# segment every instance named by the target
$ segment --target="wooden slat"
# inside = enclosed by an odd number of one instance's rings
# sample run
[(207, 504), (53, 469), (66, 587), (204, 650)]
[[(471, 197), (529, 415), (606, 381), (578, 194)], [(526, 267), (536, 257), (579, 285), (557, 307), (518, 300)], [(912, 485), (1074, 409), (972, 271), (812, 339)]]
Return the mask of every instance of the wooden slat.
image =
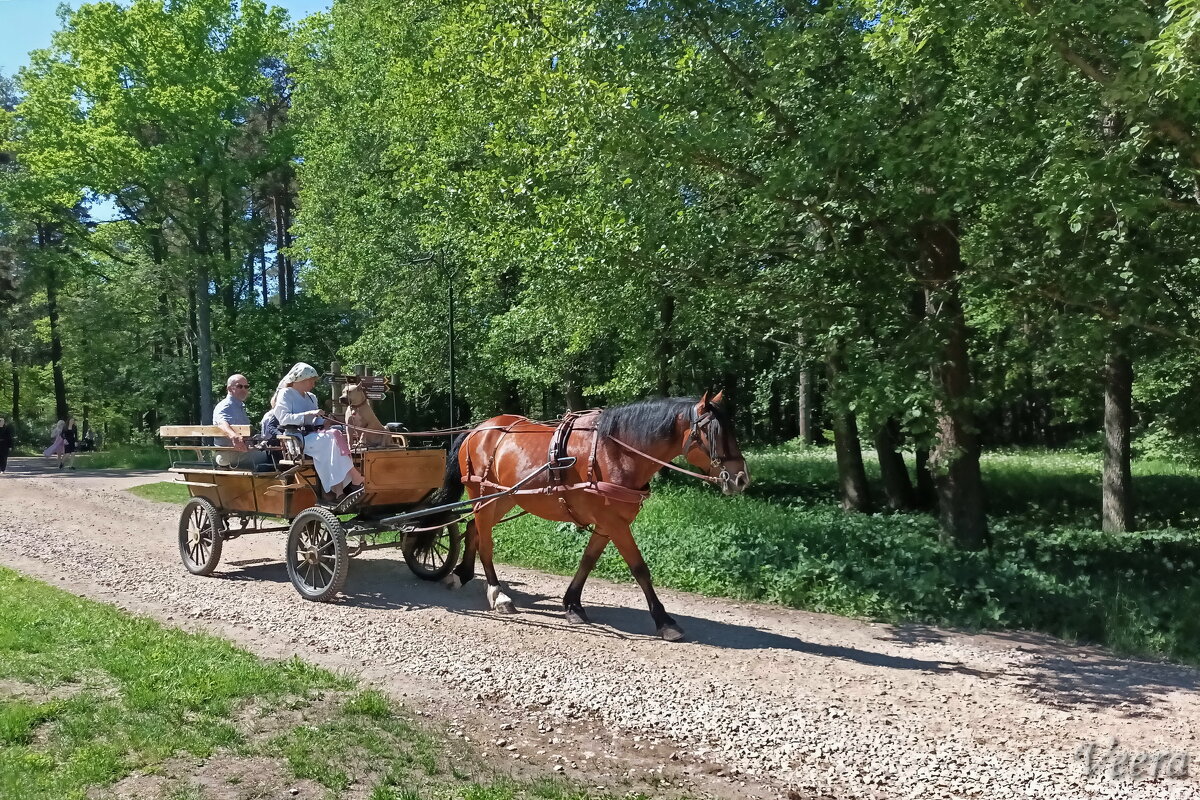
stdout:
[(218, 484), (212, 483), (176, 480), (172, 483), (183, 485), (207, 488), (216, 488)]
[[(176, 426), (162, 426), (159, 430), (159, 437), (226, 437), (225, 432), (216, 425), (205, 425), (188, 426), (178, 425)], [(251, 432), (251, 425), (235, 425), (230, 427), (238, 434), (244, 436), (249, 436)]]
[(215, 451), (236, 451), (238, 448), (223, 446), (191, 445), (164, 445), (164, 450)]

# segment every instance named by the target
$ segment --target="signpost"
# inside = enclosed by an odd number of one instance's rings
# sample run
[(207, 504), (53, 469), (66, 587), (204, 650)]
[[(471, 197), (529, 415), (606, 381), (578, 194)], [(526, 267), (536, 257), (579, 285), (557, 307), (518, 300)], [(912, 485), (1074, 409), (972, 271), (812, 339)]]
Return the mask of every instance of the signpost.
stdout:
[(345, 409), (336, 402), (345, 384), (355, 384), (363, 389), (368, 399), (372, 401), (383, 400), (392, 387), (389, 379), (385, 376), (370, 374), (370, 370), (361, 365), (356, 365), (354, 374), (341, 374), (342, 365), (337, 362), (333, 362), (330, 376), (335, 412), (338, 416), (343, 416)]

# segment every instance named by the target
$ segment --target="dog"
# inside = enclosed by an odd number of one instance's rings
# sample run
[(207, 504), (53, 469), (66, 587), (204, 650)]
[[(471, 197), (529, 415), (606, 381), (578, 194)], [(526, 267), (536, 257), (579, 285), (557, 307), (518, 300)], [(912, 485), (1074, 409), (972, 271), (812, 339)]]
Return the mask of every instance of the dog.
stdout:
[(375, 449), (389, 447), (392, 443), (391, 435), (385, 430), (384, 426), (374, 412), (364, 390), (356, 384), (347, 383), (339, 398), (339, 403), (347, 407), (345, 420), (349, 442), (352, 449)]

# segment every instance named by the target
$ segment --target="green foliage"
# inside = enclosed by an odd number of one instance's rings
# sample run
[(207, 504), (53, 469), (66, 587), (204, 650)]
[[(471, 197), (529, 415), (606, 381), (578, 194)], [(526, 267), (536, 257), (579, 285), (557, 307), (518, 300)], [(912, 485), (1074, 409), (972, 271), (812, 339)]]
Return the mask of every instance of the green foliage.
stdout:
[[(1093, 456), (1035, 453), (998, 454), (985, 460), (993, 550), (967, 554), (938, 543), (936, 520), (919, 514), (847, 514), (837, 508), (835, 467), (828, 452), (796, 452), (786, 448), (752, 458), (753, 485), (748, 496), (730, 499), (679, 481), (658, 481), (634, 531), (657, 583), (678, 589), (887, 621), (916, 621), (972, 628), (1035, 629), (1067, 638), (1099, 642), (1124, 651), (1200, 661), (1194, 610), (1200, 600), (1192, 575), (1200, 558), (1200, 511), (1193, 499), (1200, 488), (1200, 473), (1164, 462), (1138, 462), (1134, 473), (1148, 533), (1111, 535), (1098, 533), (1098, 460)], [(574, 573), (585, 539), (568, 528), (525, 518), (506, 524), (497, 539), (498, 556), (506, 561), (567, 574)], [(626, 565), (610, 547), (599, 561), (594, 574), (613, 580), (631, 581)]]
[[(354, 782), (376, 800), (413, 800), (426, 797), (534, 797), (585, 800), (599, 796), (561, 780), (517, 781), (498, 775), (458, 741), (421, 725), (408, 711), (378, 692), (299, 661), (265, 662), (218, 639), (170, 629), (70, 595), (0, 568), (0, 604), (13, 611), (0, 618), (0, 774), (0, 796), (30, 800), (81, 800), (136, 772), (155, 772), (169, 759), (182, 771), (190, 761), (228, 753), (287, 761), (294, 777), (315, 779), (336, 796)], [(241, 733), (235, 717), (254, 712), (272, 736)], [(195, 785), (183, 781), (163, 789), (173, 797), (197, 797)]]

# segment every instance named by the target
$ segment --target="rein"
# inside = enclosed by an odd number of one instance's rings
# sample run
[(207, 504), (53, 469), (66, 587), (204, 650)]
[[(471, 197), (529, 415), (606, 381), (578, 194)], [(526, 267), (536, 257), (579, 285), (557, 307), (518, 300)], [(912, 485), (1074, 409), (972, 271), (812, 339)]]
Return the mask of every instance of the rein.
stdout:
[(682, 468), (671, 463), (654, 457), (628, 444), (614, 436), (610, 435), (607, 438), (629, 451), (652, 462), (690, 477), (715, 485), (721, 484), (721, 479), (718, 477), (714, 477)]

